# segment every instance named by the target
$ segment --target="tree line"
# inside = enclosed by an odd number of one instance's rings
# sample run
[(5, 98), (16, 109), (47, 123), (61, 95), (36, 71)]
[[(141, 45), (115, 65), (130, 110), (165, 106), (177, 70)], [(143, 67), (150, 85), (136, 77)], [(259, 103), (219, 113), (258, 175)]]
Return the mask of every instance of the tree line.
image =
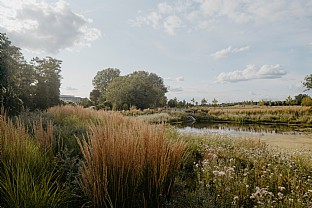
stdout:
[[(16, 115), (23, 110), (27, 109), (32, 111), (37, 109), (42, 110), (60, 104), (61, 68), (62, 61), (51, 57), (40, 58), (36, 57), (29, 62), (25, 60), (20, 48), (14, 46), (5, 34), (0, 33), (0, 107), (4, 108), (9, 115)], [(227, 106), (240, 104), (245, 105), (250, 104), (275, 106), (286, 105), (312, 105), (312, 98), (306, 94), (298, 94), (294, 99), (289, 97), (284, 101), (262, 101), (256, 102), (250, 101), (246, 101), (235, 103), (226, 103), (218, 104), (218, 102), (214, 97), (211, 104), (204, 98), (199, 103), (193, 98), (190, 102), (180, 101), (176, 98), (168, 100), (165, 95), (167, 88), (164, 84), (163, 79), (156, 74), (143, 71), (136, 71), (130, 74), (121, 76), (120, 70), (115, 68), (109, 68), (98, 71), (92, 82), (94, 88), (90, 93), (90, 99), (85, 99), (82, 105), (87, 106), (95, 105), (98, 109), (126, 110), (134, 108), (143, 109), (161, 107), (165, 106), (172, 107), (185, 107), (197, 105), (208, 106)], [(305, 77), (302, 83), (306, 90), (312, 89), (312, 74)]]
[(16, 115), (25, 109), (33, 110), (37, 109), (42, 110), (60, 103), (59, 96), (60, 96), (61, 74), (61, 61), (51, 57), (41, 58), (35, 57), (29, 62), (26, 61), (19, 47), (14, 46), (5, 34), (0, 33), (0, 107), (4, 108), (9, 115)]

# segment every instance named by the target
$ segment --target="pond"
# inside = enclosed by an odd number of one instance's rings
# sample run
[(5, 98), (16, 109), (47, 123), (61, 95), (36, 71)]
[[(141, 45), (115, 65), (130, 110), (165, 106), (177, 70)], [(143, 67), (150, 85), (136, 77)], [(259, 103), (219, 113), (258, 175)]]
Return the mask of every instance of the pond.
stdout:
[(292, 148), (299, 148), (303, 147), (308, 148), (312, 148), (312, 127), (307, 127), (292, 125), (287, 125), (277, 124), (273, 125), (255, 124), (246, 124), (220, 123), (202, 123), (194, 122), (196, 123), (180, 124), (176, 125), (179, 131), (183, 133), (207, 133), (228, 134), (226, 135), (245, 137), (252, 138), (256, 138), (268, 143), (274, 145)]

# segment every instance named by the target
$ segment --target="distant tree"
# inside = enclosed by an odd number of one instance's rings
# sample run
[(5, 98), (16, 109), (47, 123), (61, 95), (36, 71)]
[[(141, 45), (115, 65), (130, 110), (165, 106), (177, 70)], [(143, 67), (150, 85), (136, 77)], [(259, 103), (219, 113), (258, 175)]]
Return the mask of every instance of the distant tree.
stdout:
[(307, 88), (305, 91), (308, 90), (312, 89), (312, 74), (308, 75), (307, 75), (304, 80), (303, 85), (303, 86)]
[(108, 86), (106, 95), (107, 101), (112, 103), (114, 109), (122, 109), (129, 108), (134, 105), (138, 108), (144, 109), (145, 108), (150, 108), (157, 107), (165, 105), (166, 101), (165, 93), (167, 92), (167, 88), (164, 86), (162, 78), (153, 73), (149, 73), (144, 71), (137, 71), (129, 75), (118, 77), (114, 79)]
[(178, 102), (176, 96), (174, 99), (170, 99), (168, 102), (168, 107), (173, 107), (171, 108), (176, 107), (178, 106)]
[(206, 105), (207, 103), (207, 101), (204, 97), (201, 101), (201, 105)]
[(289, 95), (285, 101), (285, 104), (290, 106), (291, 105), (295, 105), (296, 103), (297, 102), (293, 99), (292, 99), (291, 95), (290, 97)]
[(301, 104), (303, 106), (312, 106), (312, 100), (310, 96), (307, 96), (303, 98)]
[(305, 94), (300, 94), (296, 96), (295, 97), (295, 102), (297, 105), (301, 105), (303, 98), (307, 97), (309, 95)]
[(212, 100), (213, 105), (216, 106), (218, 102), (215, 98)]
[(193, 104), (194, 106), (195, 104), (195, 98), (192, 98), (191, 101)]

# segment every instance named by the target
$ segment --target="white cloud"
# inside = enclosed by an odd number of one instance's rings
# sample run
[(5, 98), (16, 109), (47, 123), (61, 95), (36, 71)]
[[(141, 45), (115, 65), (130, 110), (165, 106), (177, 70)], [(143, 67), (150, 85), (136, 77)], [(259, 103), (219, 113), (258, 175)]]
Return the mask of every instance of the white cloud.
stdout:
[(158, 7), (158, 11), (161, 13), (168, 14), (168, 13), (170, 14), (173, 10), (173, 9), (170, 5), (165, 2), (161, 3), (159, 3), (157, 7)]
[(66, 91), (77, 91), (79, 89), (69, 86), (68, 86), (63, 89)]
[(237, 53), (249, 50), (250, 48), (251, 47), (247, 46), (239, 48), (233, 48), (230, 46), (226, 48), (216, 52), (210, 55), (217, 59), (221, 58), (226, 57), (231, 54)]
[(164, 30), (167, 34), (171, 35), (175, 35), (175, 31), (179, 28), (181, 28), (183, 24), (182, 20), (177, 16), (176, 15), (172, 15), (167, 17), (164, 23)]
[(280, 78), (285, 75), (287, 74), (283, 67), (278, 64), (274, 65), (264, 65), (259, 68), (254, 65), (247, 65), (245, 69), (241, 70), (232, 71), (227, 73), (223, 72), (217, 76), (217, 82), (219, 83), (230, 82), (234, 83), (235, 82), (246, 81), (258, 79), (275, 79)]
[(180, 92), (184, 91), (182, 87), (178, 86), (169, 86), (167, 87), (169, 92)]
[(184, 81), (184, 77), (182, 76), (179, 77), (178, 78), (177, 76), (176, 81), (180, 82)]
[[(310, 15), (312, 12), (312, 4), (310, 0), (291, 1), (281, 0), (272, 1), (270, 0), (255, 1), (237, 0), (176, 0), (171, 3), (164, 2), (157, 5), (157, 7), (151, 9), (152, 11), (162, 15), (162, 23), (167, 25), (164, 31), (170, 35), (175, 34), (175, 30), (168, 26), (168, 17), (173, 16), (179, 17), (179, 22), (183, 22), (188, 31), (195, 31), (198, 29), (208, 29), (217, 27), (220, 27), (220, 22), (230, 24), (239, 24), (254, 23), (259, 25), (275, 23), (279, 21), (282, 21), (286, 23), (304, 20), (308, 23), (311, 22)], [(146, 19), (150, 12), (150, 10), (146, 15), (140, 16), (131, 21), (133, 26), (142, 26), (142, 20)]]
[(71, 49), (77, 47), (89, 46), (91, 42), (97, 39), (101, 36), (100, 30), (90, 27), (89, 25), (92, 21), (83, 16), (72, 11), (69, 4), (63, 0), (59, 0), (54, 4), (49, 4), (42, 0), (26, 0), (22, 1), (16, 0), (12, 0), (8, 3), (3, 0), (0, 0), (0, 10), (1, 14), (0, 29), (8, 34), (11, 40), (13, 40), (15, 44), (25, 49), (36, 52), (42, 52), (55, 53), (65, 49)]

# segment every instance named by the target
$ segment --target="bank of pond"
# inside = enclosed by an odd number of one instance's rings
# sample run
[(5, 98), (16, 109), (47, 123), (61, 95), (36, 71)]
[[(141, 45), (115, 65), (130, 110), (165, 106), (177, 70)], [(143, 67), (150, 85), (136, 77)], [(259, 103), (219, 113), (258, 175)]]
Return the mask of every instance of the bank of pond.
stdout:
[[(51, 108), (44, 112), (25, 112), (18, 117), (10, 118), (3, 114), (0, 117), (0, 207), (170, 207), (312, 207), (312, 149), (285, 149), (273, 146), (252, 137), (241, 137), (219, 132), (193, 133), (189, 131), (182, 132), (172, 125), (160, 124), (157, 119), (172, 119), (177, 114), (169, 112), (145, 113), (139, 117), (132, 112), (132, 116), (125, 116), (118, 112), (97, 111), (70, 106), (61, 106)], [(234, 127), (222, 127), (214, 123), (212, 129), (228, 130)], [(195, 111), (192, 115), (199, 122)], [(185, 116), (185, 112), (175, 112)], [(159, 124), (150, 124), (152, 120)], [(191, 128), (197, 127), (195, 122)]]

